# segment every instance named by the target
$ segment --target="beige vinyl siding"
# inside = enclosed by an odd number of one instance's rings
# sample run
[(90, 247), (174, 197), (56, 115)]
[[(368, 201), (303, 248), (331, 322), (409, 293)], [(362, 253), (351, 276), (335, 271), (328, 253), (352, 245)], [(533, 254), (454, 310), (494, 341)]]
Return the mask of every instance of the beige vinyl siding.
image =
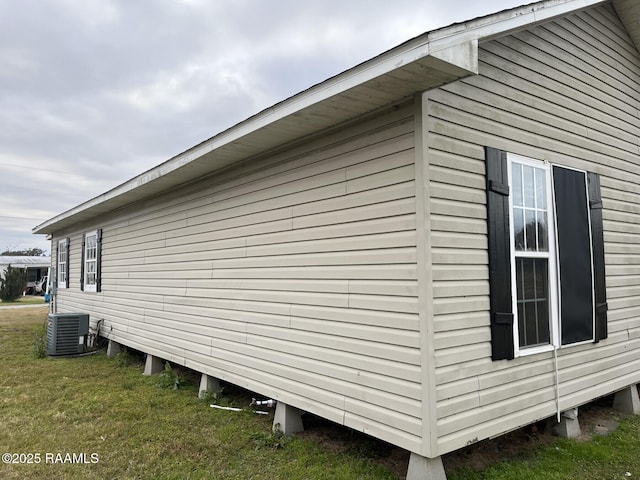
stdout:
[(523, 357), (510, 361), (491, 361), (489, 312), (484, 163), (484, 145), (572, 167), (594, 171), (601, 174), (610, 338), (598, 344), (563, 347), (558, 352), (560, 408), (565, 410), (640, 380), (640, 226), (640, 163), (638, 154), (640, 90), (640, 57), (610, 6), (603, 6), (480, 45), (480, 75), (429, 92), (429, 146), (433, 280), (438, 443), (441, 454), (556, 413), (556, 402), (553, 352)]
[[(352, 126), (219, 173), (190, 186), (111, 215), (101, 223), (58, 235), (71, 234), (71, 289), (59, 293), (59, 312), (89, 311), (93, 322), (104, 317), (104, 333), (117, 342), (204, 372), (376, 436), (415, 451), (420, 449), (422, 423), (419, 325), (417, 301), (414, 165), (414, 104), (406, 103)], [(103, 229), (102, 294), (79, 292), (81, 233), (97, 226)]]

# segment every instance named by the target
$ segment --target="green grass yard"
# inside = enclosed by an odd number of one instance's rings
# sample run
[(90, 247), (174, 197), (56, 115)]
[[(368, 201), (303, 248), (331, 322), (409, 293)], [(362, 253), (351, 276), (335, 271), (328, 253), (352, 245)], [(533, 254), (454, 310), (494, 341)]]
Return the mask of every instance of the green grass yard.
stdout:
[[(276, 448), (281, 440), (271, 433), (272, 417), (246, 412), (216, 411), (197, 398), (196, 385), (185, 380), (185, 385), (177, 390), (156, 386), (163, 379), (142, 376), (143, 365), (137, 362), (129, 363), (100, 354), (78, 358), (35, 358), (31, 351), (36, 333), (46, 318), (47, 307), (40, 308), (0, 310), (0, 453), (40, 454), (40, 463), (24, 464), (0, 464), (0, 479), (13, 479), (244, 479), (397, 479), (394, 474), (357, 452), (327, 451), (310, 439), (296, 438), (286, 441), (283, 448)], [(232, 391), (223, 401), (245, 407), (251, 400), (241, 391)], [(46, 460), (63, 460), (66, 453), (86, 456), (86, 464), (47, 463)]]
[[(209, 408), (209, 402), (197, 399), (197, 374), (173, 367), (182, 380), (179, 390), (172, 389), (173, 379), (161, 376), (145, 377), (140, 357), (131, 354), (108, 360), (104, 353), (76, 358), (36, 358), (33, 353), (35, 341), (46, 319), (47, 308), (0, 309), (0, 454), (25, 454), (9, 460), (34, 462), (29, 464), (0, 463), (0, 479), (74, 479), (307, 479), (354, 479), (371, 480), (404, 478), (408, 453), (345, 428), (340, 428), (312, 416), (305, 418), (306, 432), (285, 440), (271, 433), (272, 416), (263, 416), (248, 412), (229, 412)], [(596, 480), (640, 478), (640, 417), (623, 416), (601, 405), (583, 409), (585, 438), (578, 441), (562, 439), (526, 429), (468, 447), (444, 458), (449, 480), (573, 479)], [(252, 394), (227, 385), (218, 403), (247, 407)], [(606, 435), (591, 434), (600, 421), (620, 423), (619, 427)]]
[(18, 299), (14, 301), (4, 301), (0, 300), (0, 307), (3, 305), (26, 305), (41, 304), (45, 304), (43, 296), (23, 296)]

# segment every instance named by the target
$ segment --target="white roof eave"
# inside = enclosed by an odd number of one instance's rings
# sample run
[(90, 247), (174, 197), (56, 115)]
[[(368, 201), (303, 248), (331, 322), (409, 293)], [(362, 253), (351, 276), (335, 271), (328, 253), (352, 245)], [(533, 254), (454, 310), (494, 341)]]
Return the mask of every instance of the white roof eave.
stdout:
[(8, 256), (4, 255), (0, 257), (0, 266), (6, 266), (10, 265), (16, 268), (42, 268), (47, 267), (51, 265), (51, 256), (43, 256), (39, 257), (33, 256)]

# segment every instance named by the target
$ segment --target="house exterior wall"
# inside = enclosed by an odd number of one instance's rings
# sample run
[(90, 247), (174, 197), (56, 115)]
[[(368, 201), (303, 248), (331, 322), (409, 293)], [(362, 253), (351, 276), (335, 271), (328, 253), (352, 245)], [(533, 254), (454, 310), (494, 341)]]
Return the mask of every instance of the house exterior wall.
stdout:
[[(246, 163), (140, 205), (134, 205), (90, 225), (55, 233), (54, 248), (60, 238), (70, 237), (70, 288), (57, 290), (57, 312), (90, 312), (92, 323), (104, 318), (103, 334), (120, 343), (203, 372), (418, 452), (422, 433), (420, 343), (417, 297), (414, 165), (414, 105), (410, 102), (281, 153)], [(82, 233), (102, 228), (102, 292), (88, 293), (80, 290)]]
[(430, 206), (430, 230), (435, 348), (438, 452), (444, 453), (556, 414), (556, 376), (553, 352), (519, 357), (513, 360), (491, 361), (485, 179), (485, 146), (600, 174), (602, 186), (609, 337), (601, 343), (561, 347), (557, 352), (560, 410), (566, 410), (640, 381), (640, 160), (638, 153), (640, 90), (640, 57), (611, 6), (606, 5), (480, 45), (480, 75), (426, 93)]
[[(120, 343), (231, 382), (427, 456), (436, 456), (549, 416), (640, 381), (640, 169), (639, 152), (640, 58), (612, 8), (606, 5), (479, 45), (480, 74), (422, 94), (419, 98), (282, 151), (234, 167), (184, 187), (54, 235), (52, 253), (59, 239), (70, 237), (69, 289), (58, 289), (57, 312), (89, 312), (93, 322), (104, 318), (103, 334)], [(491, 361), (484, 146), (601, 174), (610, 336), (598, 344), (563, 347), (557, 351), (557, 375), (553, 351), (501, 361)], [(88, 293), (80, 290), (83, 233), (102, 228), (102, 292)]]

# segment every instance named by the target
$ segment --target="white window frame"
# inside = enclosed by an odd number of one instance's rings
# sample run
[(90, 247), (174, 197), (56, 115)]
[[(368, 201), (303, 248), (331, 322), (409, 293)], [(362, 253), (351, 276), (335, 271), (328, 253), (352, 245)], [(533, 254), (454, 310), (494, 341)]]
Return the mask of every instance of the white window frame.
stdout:
[[(83, 274), (84, 292), (97, 292), (98, 245), (98, 231), (96, 230), (85, 233), (84, 250), (83, 254), (84, 262), (83, 268), (84, 272)], [(89, 259), (89, 240), (92, 236), (94, 239), (94, 244), (92, 249), (94, 252), (94, 256)], [(89, 283), (89, 277), (90, 273), (93, 273), (94, 279), (94, 283)], [(93, 271), (89, 272), (89, 265), (93, 264)]]
[[(57, 257), (57, 287), (60, 289), (67, 289), (67, 284), (68, 272), (69, 260), (67, 257), (68, 253), (67, 244), (67, 239), (63, 239), (58, 241)], [(64, 261), (61, 261), (61, 255), (64, 255)], [(60, 267), (64, 265), (64, 269)]]
[[(513, 330), (514, 346), (514, 353), (516, 357), (550, 351), (560, 347), (559, 302), (559, 293), (557, 247), (557, 239), (555, 225), (555, 205), (553, 200), (552, 175), (550, 163), (513, 154), (508, 154), (508, 181), (511, 190), (513, 185), (512, 170), (513, 163), (517, 163), (522, 165), (544, 170), (545, 177), (548, 233), (548, 252), (516, 252), (513, 211), (513, 194), (509, 195), (509, 200), (511, 276), (512, 306), (514, 314), (514, 326)], [(520, 347), (519, 338), (519, 330), (516, 276), (516, 258), (544, 258), (548, 260), (549, 316), (550, 344), (528, 347)]]

